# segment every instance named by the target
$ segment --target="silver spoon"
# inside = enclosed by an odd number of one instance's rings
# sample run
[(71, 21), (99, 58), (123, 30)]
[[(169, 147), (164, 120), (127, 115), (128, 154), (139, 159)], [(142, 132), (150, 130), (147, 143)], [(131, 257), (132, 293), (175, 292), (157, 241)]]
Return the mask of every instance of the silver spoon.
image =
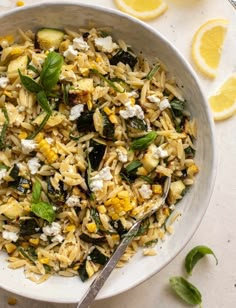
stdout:
[(229, 0), (229, 1), (236, 10), (236, 1), (234, 0)]
[(78, 302), (77, 308), (88, 308), (89, 306), (94, 300), (96, 296), (113, 270), (128, 246), (135, 236), (143, 220), (151, 216), (164, 205), (167, 196), (170, 188), (171, 178), (168, 176), (164, 184), (164, 191), (162, 196), (160, 200), (152, 207), (150, 211), (140, 218), (139, 218), (125, 235), (125, 236), (117, 247), (109, 260), (104, 267), (97, 276), (84, 295), (79, 303)]

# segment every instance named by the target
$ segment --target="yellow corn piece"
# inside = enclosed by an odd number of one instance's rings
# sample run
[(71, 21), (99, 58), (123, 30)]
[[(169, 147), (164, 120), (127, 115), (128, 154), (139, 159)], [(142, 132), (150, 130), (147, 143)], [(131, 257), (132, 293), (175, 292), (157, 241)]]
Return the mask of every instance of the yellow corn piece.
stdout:
[(97, 231), (97, 228), (95, 223), (93, 222), (89, 223), (86, 224), (86, 228), (87, 228), (89, 232), (94, 233)]
[(18, 135), (19, 139), (26, 139), (28, 135), (27, 134), (26, 132), (22, 132)]
[(18, 7), (24, 6), (25, 5), (24, 1), (17, 1), (16, 4)]
[(34, 139), (34, 140), (38, 143), (44, 139), (44, 134), (45, 133), (39, 132)]
[(87, 106), (89, 111), (92, 110), (93, 106), (92, 100), (90, 98), (87, 102)]
[(22, 48), (15, 47), (15, 49), (14, 47), (10, 53), (12, 55), (21, 55), (23, 51)]
[(156, 185), (152, 185), (152, 190), (154, 194), (160, 194), (161, 196), (162, 192), (162, 186), (158, 184), (154, 184)]
[(72, 232), (70, 231), (74, 232), (76, 227), (74, 226), (76, 225), (70, 225), (66, 227), (65, 230), (67, 232)]
[(107, 211), (105, 206), (103, 205), (99, 206), (98, 205), (97, 209), (99, 213), (103, 214), (107, 213), (105, 212)]
[(111, 236), (114, 242), (118, 242), (120, 240), (120, 236), (118, 234), (114, 234)]
[(189, 176), (193, 176), (199, 172), (199, 168), (194, 164), (192, 165), (189, 167), (188, 166), (187, 173)]
[(38, 245), (40, 240), (38, 239), (40, 238), (32, 238), (28, 240), (30, 241), (29, 242), (33, 245), (37, 246)]
[(49, 164), (53, 163), (57, 160), (58, 156), (57, 154), (52, 148), (47, 141), (43, 139), (38, 144), (38, 149), (43, 155), (45, 157)]
[(163, 213), (164, 215), (169, 216), (170, 214), (169, 208), (165, 207), (167, 208), (163, 208)]
[(102, 62), (102, 57), (101, 56), (97, 56), (95, 60), (97, 62)]
[(49, 258), (45, 257), (46, 258), (40, 258), (39, 261), (41, 264), (48, 264), (49, 262)]
[(11, 98), (12, 98), (12, 93), (6, 90), (4, 90), (3, 94), (8, 97)]
[(8, 254), (12, 253), (13, 252), (17, 249), (16, 245), (13, 244), (13, 243), (9, 243), (5, 245), (5, 248)]
[(109, 117), (109, 121), (110, 119), (111, 123), (115, 124), (119, 123), (118, 122), (117, 118), (115, 114), (111, 114)]
[(104, 107), (103, 111), (109, 116), (109, 115), (113, 114), (112, 110), (108, 107), (106, 107), (108, 106)]
[(133, 97), (131, 97), (130, 100), (129, 100), (131, 105), (134, 106), (135, 104), (135, 98)]

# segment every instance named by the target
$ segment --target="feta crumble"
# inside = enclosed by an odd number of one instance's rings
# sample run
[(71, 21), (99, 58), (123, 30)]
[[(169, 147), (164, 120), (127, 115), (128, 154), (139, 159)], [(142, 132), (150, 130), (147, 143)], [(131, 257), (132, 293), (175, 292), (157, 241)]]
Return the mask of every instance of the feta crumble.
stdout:
[(168, 98), (167, 100), (166, 98), (164, 99), (160, 102), (159, 107), (161, 111), (165, 110), (167, 108), (171, 108)]
[(53, 243), (56, 242), (62, 243), (64, 241), (64, 237), (62, 235), (58, 234), (51, 239), (51, 240)]
[(101, 190), (103, 187), (103, 181), (108, 181), (112, 179), (113, 177), (111, 173), (110, 172), (110, 167), (106, 167), (102, 169), (98, 174), (91, 178), (90, 189), (94, 192)]
[(72, 207), (81, 205), (80, 204), (80, 199), (79, 197), (75, 195), (71, 195), (66, 201), (67, 202), (65, 202), (67, 206)]
[(17, 233), (4, 230), (2, 233), (2, 235), (3, 239), (8, 240), (14, 242), (16, 242), (17, 241), (19, 237)]
[(42, 228), (44, 234), (48, 236), (54, 236), (60, 234), (61, 230), (61, 226), (60, 224), (56, 222), (51, 222), (53, 223)]
[(0, 184), (4, 183), (3, 182), (3, 179), (6, 175), (7, 174), (7, 170), (5, 169), (0, 169)]
[(147, 184), (143, 184), (139, 189), (140, 190), (138, 190), (140, 194), (143, 199), (150, 199), (152, 195), (152, 191), (150, 187), (151, 186)]
[(30, 159), (27, 163), (28, 166), (31, 174), (34, 175), (32, 174), (36, 174), (41, 166), (39, 159), (37, 157), (33, 157), (35, 158)]
[(4, 88), (8, 85), (9, 81), (10, 80), (6, 77), (0, 77), (0, 88)]
[(74, 49), (75, 48), (71, 45), (69, 45), (67, 50), (63, 53), (63, 56), (68, 60), (69, 60), (73, 61), (77, 55), (78, 53), (78, 51)]
[(136, 116), (138, 118), (142, 120), (144, 119), (144, 113), (141, 107), (142, 106), (136, 105), (131, 105), (131, 101), (128, 101), (125, 105), (126, 109), (124, 110), (120, 110), (119, 114), (120, 114), (122, 118), (126, 119), (131, 118)]
[(74, 38), (73, 41), (73, 48), (76, 49), (86, 51), (89, 49), (89, 46), (86, 41), (85, 42), (82, 36), (78, 38)]
[(147, 96), (147, 98), (150, 102), (155, 103), (160, 103), (161, 99), (160, 101), (160, 97), (159, 99), (158, 97), (154, 95), (149, 95), (151, 96)]
[(160, 147), (156, 147), (153, 152), (153, 156), (156, 158), (165, 158), (169, 156), (169, 155), (167, 151), (162, 149), (161, 146)]
[(21, 142), (22, 151), (24, 154), (28, 154), (36, 149), (37, 145), (35, 141), (34, 140), (22, 139)]
[(112, 38), (111, 36), (108, 36), (104, 38), (96, 38), (94, 42), (95, 42), (95, 46), (100, 50), (104, 52), (106, 52), (111, 53), (113, 50), (118, 48), (118, 45), (115, 43), (113, 43)]
[(80, 117), (82, 112), (83, 112), (84, 108), (84, 105), (83, 104), (80, 104), (73, 106), (70, 111), (70, 113), (69, 120), (73, 121)]
[(120, 149), (116, 149), (117, 154), (118, 156), (118, 160), (123, 163), (125, 163), (129, 160), (128, 159), (127, 153), (125, 153), (121, 150)]

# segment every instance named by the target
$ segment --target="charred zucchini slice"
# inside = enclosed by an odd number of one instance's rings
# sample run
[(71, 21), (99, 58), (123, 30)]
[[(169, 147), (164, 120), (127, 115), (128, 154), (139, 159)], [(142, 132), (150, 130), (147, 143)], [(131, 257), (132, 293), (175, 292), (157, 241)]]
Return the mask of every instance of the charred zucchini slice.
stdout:
[(93, 170), (97, 170), (100, 164), (101, 160), (102, 160), (105, 153), (106, 148), (106, 144), (99, 140), (95, 140), (91, 139), (90, 142), (90, 146), (92, 149), (92, 150), (89, 154), (89, 158), (91, 166), (91, 167)]
[(64, 37), (64, 32), (58, 29), (48, 28), (43, 28), (38, 31), (36, 36), (36, 40), (39, 45), (40, 48), (44, 50), (48, 50), (48, 49), (52, 48), (56, 51), (59, 47)]

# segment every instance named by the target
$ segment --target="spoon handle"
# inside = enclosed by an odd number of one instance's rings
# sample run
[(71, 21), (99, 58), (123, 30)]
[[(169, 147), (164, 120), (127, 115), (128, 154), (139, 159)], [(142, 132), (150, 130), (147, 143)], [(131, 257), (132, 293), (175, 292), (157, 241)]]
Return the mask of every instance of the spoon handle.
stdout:
[(236, 1), (234, 0), (229, 0), (229, 1), (236, 10)]
[(139, 228), (141, 223), (141, 221), (137, 221), (132, 227), (127, 234), (120, 243), (109, 260), (96, 278), (90, 286), (85, 294), (79, 303), (78, 302), (77, 308), (88, 308), (89, 306), (93, 301), (100, 290), (118, 262), (125, 251), (127, 247), (132, 240)]

